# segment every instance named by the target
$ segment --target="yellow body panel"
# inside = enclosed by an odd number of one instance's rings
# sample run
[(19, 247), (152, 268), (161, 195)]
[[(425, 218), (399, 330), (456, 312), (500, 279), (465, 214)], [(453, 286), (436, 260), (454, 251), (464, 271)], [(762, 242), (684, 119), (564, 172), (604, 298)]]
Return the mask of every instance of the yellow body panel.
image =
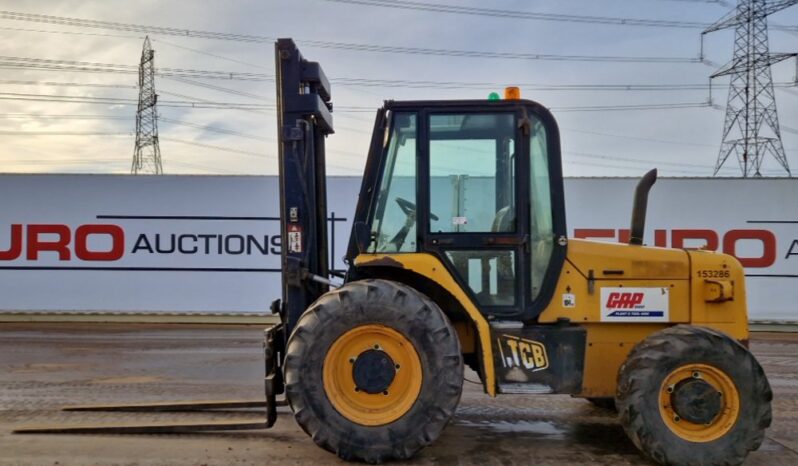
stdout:
[(360, 254), (354, 259), (355, 266), (386, 265), (403, 268), (428, 278), (442, 287), (458, 300), (466, 311), (476, 327), (480, 344), (481, 354), (484, 365), (484, 384), (486, 392), (492, 397), (496, 395), (496, 384), (489, 325), (487, 321), (437, 257), (424, 253), (404, 253), (402, 254)]
[[(615, 394), (618, 369), (634, 346), (649, 335), (674, 324), (683, 323), (708, 327), (724, 332), (738, 340), (747, 340), (748, 334), (744, 271), (739, 262), (731, 256), (711, 252), (647, 247), (570, 239), (568, 245), (568, 252), (550, 303), (537, 319), (540, 324), (553, 323), (564, 317), (587, 330), (582, 392), (577, 395), (588, 397), (611, 397)], [(485, 372), (484, 381), (486, 391), (493, 397), (496, 393), (496, 378), (490, 338), (490, 324), (436, 256), (424, 253), (403, 254), (360, 254), (355, 261), (355, 266), (388, 265), (410, 270), (439, 284), (458, 300), (474, 324), (476, 335), (471, 335), (466, 325), (457, 327), (464, 348), (474, 349), (478, 340)], [(601, 322), (601, 287), (668, 288), (669, 321), (660, 323)], [(566, 308), (563, 304), (565, 294), (574, 296), (573, 305)]]
[(593, 323), (584, 325), (587, 330), (582, 390), (579, 395), (585, 397), (614, 397), (617, 381), (617, 373), (620, 366), (625, 360), (632, 349), (637, 343), (652, 333), (666, 328), (668, 324), (620, 324)]
[[(587, 339), (582, 392), (581, 397), (614, 397), (618, 369), (634, 346), (650, 334), (676, 323), (685, 323), (713, 328), (722, 331), (739, 340), (747, 340), (748, 332), (743, 267), (731, 256), (711, 252), (679, 250), (577, 240), (571, 239), (568, 245), (568, 254), (551, 302), (539, 317), (539, 323), (554, 323), (559, 318), (568, 318), (574, 323), (583, 324), (587, 331)], [(669, 323), (629, 323), (601, 322), (601, 287), (669, 287)], [(564, 308), (560, 298), (565, 292), (575, 296), (574, 308)], [(592, 293), (589, 279), (592, 275)]]
[[(669, 316), (672, 323), (690, 323), (690, 310), (689, 303), (691, 295), (688, 252), (681, 250), (652, 248), (622, 244), (595, 242), (580, 240), (569, 240), (567, 257), (551, 303), (539, 317), (539, 323), (554, 323), (559, 318), (568, 318), (574, 323), (588, 323), (601, 322), (601, 287), (663, 287), (669, 289)], [(567, 293), (573, 294), (575, 298), (573, 307), (564, 308), (559, 297)], [(639, 324), (617, 323), (606, 323), (605, 325), (626, 327)]]
[(691, 281), (693, 282), (691, 302), (692, 316), (692, 322), (697, 325), (705, 325), (724, 331), (741, 340), (748, 338), (745, 280), (744, 270), (739, 262), (733, 256), (707, 251), (689, 251), (693, 271)]
[[(647, 279), (651, 280), (660, 279), (666, 280), (679, 279), (688, 279), (690, 266), (687, 255), (685, 250), (638, 246), (626, 244), (601, 242), (575, 239), (569, 239), (567, 258), (573, 265), (586, 275), (592, 270), (596, 279)], [(616, 275), (620, 271), (624, 275)]]

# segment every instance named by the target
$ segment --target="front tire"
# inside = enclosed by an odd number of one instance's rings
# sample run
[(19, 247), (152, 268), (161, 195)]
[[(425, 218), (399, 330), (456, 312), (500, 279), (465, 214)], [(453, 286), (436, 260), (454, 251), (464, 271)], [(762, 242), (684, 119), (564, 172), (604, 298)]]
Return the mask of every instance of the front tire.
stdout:
[(349, 283), (322, 296), (301, 317), (287, 344), (284, 370), (286, 393), (298, 423), (318, 445), (346, 460), (358, 460), (374, 463), (411, 457), (438, 437), (453, 414), (462, 393), (463, 363), (458, 337), (450, 322), (434, 302), (411, 287), (387, 280), (364, 280)]
[(770, 425), (772, 392), (763, 370), (751, 353), (742, 345), (725, 334), (706, 328), (678, 325), (653, 334), (637, 345), (620, 368), (616, 400), (621, 422), (628, 436), (643, 453), (659, 463), (666, 465), (736, 465), (742, 463), (749, 452), (758, 449), (764, 438), (764, 431)]

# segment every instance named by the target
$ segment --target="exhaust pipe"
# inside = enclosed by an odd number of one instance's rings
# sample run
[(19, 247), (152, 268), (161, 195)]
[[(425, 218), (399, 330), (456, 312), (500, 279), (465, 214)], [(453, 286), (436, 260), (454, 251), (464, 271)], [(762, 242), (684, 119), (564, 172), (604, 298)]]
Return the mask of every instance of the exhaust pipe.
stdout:
[(636, 187), (632, 212), (629, 244), (634, 245), (642, 245), (645, 226), (647, 205), (648, 201), (648, 195), (651, 188), (656, 181), (657, 177), (657, 169), (652, 169), (644, 175)]

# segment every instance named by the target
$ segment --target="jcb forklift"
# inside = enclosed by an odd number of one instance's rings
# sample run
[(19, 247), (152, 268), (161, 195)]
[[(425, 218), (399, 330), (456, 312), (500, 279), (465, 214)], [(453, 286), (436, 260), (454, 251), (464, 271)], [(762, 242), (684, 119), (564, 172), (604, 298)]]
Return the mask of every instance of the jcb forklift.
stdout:
[[(282, 322), (265, 333), (267, 428), (275, 422), (276, 396), (284, 393), (298, 423), (318, 445), (345, 459), (374, 463), (409, 458), (437, 439), (458, 407), (466, 365), (478, 374), (488, 397), (521, 394), (568, 394), (602, 404), (615, 403), (624, 431), (643, 453), (661, 464), (736, 465), (761, 444), (771, 420), (771, 390), (763, 370), (749, 350), (744, 272), (736, 258), (714, 252), (645, 247), (643, 237), (648, 192), (657, 177), (654, 169), (643, 177), (636, 191), (628, 244), (598, 243), (567, 238), (559, 133), (551, 112), (536, 102), (520, 99), (517, 89), (509, 88), (503, 100), (387, 101), (377, 112), (343, 274), (333, 271), (328, 262), (324, 139), (333, 132), (330, 85), (318, 63), (305, 61), (291, 39), (280, 39), (276, 44), (283, 296), (271, 306)], [(601, 192), (579, 202), (600, 203)], [(340, 287), (330, 280), (338, 275), (344, 280)]]
[(771, 390), (762, 369), (747, 348), (748, 332), (743, 268), (733, 257), (705, 251), (652, 248), (642, 246), (647, 194), (657, 175), (654, 170), (643, 178), (636, 194), (629, 244), (607, 244), (567, 239), (558, 127), (552, 115), (541, 104), (521, 99), (513, 88), (504, 100), (386, 102), (378, 111), (354, 220), (343, 286), (331, 291), (328, 285), (324, 138), (333, 132), (330, 87), (319, 65), (304, 60), (291, 40), (277, 42), (278, 101), (284, 282), (283, 301), (274, 305), (283, 323), (272, 330), (270, 395), (284, 390), (300, 426), (321, 446), (344, 458), (375, 462), (410, 457), (437, 438), (453, 414), (461, 396), (464, 364), (478, 373), (487, 394), (568, 394), (601, 401), (614, 398), (625, 432), (645, 454), (664, 464), (737, 464), (760, 445), (771, 420)]

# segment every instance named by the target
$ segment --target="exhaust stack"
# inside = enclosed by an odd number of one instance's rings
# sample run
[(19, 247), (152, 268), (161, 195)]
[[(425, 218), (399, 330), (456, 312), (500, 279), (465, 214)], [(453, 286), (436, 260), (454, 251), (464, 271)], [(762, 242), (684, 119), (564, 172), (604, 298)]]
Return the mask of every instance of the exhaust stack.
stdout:
[(643, 176), (637, 186), (635, 192), (631, 221), (629, 245), (642, 245), (645, 226), (647, 205), (648, 201), (648, 195), (651, 188), (656, 181), (657, 177), (657, 169), (652, 169)]

